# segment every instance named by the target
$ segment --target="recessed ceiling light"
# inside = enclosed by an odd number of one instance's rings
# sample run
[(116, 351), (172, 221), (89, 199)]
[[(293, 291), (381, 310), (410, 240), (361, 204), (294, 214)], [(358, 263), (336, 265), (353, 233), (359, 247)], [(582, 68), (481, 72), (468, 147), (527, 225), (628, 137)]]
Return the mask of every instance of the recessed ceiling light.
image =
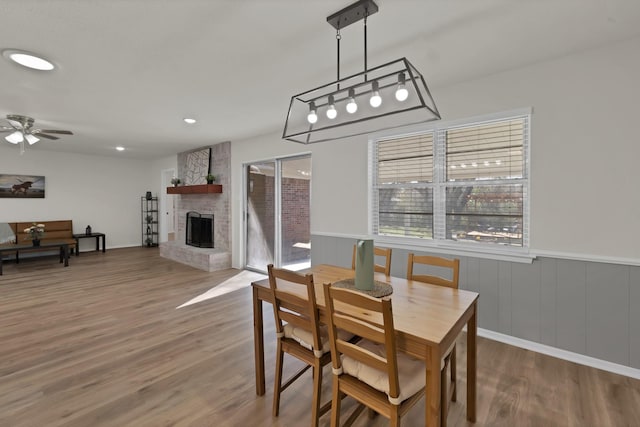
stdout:
[(117, 146), (116, 149), (118, 151), (124, 151), (125, 149), (125, 148), (121, 146)]
[(46, 71), (51, 70), (55, 68), (54, 64), (47, 60), (34, 54), (29, 52), (12, 49), (7, 49), (2, 52), (4, 57), (25, 67), (33, 69)]
[(184, 122), (188, 124), (192, 124), (196, 123), (196, 119), (190, 118), (183, 118)]

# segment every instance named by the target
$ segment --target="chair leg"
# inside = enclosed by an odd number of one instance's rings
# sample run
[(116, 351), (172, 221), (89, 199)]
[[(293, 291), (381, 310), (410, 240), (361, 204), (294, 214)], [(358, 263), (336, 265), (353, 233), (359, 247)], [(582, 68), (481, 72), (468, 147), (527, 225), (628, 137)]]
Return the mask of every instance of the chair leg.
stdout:
[(336, 375), (332, 375), (333, 379), (332, 386), (332, 397), (331, 420), (331, 427), (339, 427), (340, 414), (341, 410), (341, 394), (339, 390), (338, 378)]
[(279, 413), (279, 406), (281, 390), (282, 375), (283, 361), (283, 355), (282, 346), (280, 340), (278, 339), (276, 354), (276, 365), (274, 381), (274, 388), (273, 405), (272, 416), (277, 417)]
[(446, 427), (447, 423), (448, 408), (449, 404), (448, 399), (449, 399), (448, 384), (448, 378), (447, 371), (450, 364), (450, 358), (446, 357), (444, 361), (444, 366), (440, 372), (441, 386), (441, 391), (440, 398), (441, 404), (440, 419), (441, 427)]
[(311, 427), (317, 427), (319, 423), (320, 410), (321, 400), (322, 376), (322, 366), (318, 364), (317, 366), (313, 366), (313, 380), (314, 386), (312, 404), (312, 418)]
[(451, 401), (456, 402), (457, 400), (457, 386), (456, 382), (457, 378), (457, 374), (456, 365), (457, 367), (456, 358), (456, 348), (455, 344), (450, 355), (451, 371), (451, 382), (452, 392)]
[(392, 405), (390, 416), (390, 426), (393, 427), (400, 427), (399, 407), (395, 405)]

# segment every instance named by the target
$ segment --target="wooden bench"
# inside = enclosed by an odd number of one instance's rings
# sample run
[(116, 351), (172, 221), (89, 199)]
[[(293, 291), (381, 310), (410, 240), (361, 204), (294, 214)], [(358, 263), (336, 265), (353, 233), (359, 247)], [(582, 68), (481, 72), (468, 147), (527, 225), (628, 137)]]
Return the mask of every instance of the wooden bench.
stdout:
[[(37, 224), (44, 224), (44, 236), (39, 239), (43, 242), (50, 241), (63, 241), (68, 243), (70, 252), (78, 254), (77, 243), (73, 236), (73, 231), (72, 220), (58, 220), (54, 221), (42, 221), (22, 222), (10, 223), (10, 225), (14, 231), (17, 243), (23, 243), (32, 239), (24, 230), (32, 226), (34, 222)], [(42, 251), (51, 251), (51, 248), (42, 248)], [(38, 251), (34, 248), (29, 250), (29, 252)]]

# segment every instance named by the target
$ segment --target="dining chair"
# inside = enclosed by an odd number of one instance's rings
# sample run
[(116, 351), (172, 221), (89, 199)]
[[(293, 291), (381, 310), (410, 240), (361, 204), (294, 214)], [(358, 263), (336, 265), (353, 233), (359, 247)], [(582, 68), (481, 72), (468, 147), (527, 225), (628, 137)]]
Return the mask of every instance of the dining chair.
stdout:
[[(314, 288), (313, 275), (309, 274), (303, 275), (293, 271), (275, 268), (272, 264), (268, 264), (269, 283), (272, 292), (277, 340), (276, 367), (275, 373), (273, 406), (272, 413), (274, 417), (278, 416), (281, 393), (311, 367), (313, 372), (313, 393), (311, 414), (312, 418), (311, 425), (317, 427), (321, 416), (330, 409), (330, 401), (321, 408), (322, 368), (331, 361), (330, 346), (327, 333), (327, 328), (320, 326)], [(305, 366), (282, 385), (283, 362), (284, 352), (304, 362)]]
[[(458, 289), (459, 275), (459, 259), (451, 259), (434, 256), (422, 256), (409, 253), (408, 257), (407, 278), (408, 279), (451, 288)], [(456, 358), (456, 348), (455, 341), (451, 348), (447, 350), (441, 371), (441, 426), (446, 427), (446, 423), (448, 411), (448, 401), (457, 401), (456, 379), (457, 381)], [(428, 274), (422, 273), (418, 274), (414, 273), (414, 267), (418, 264), (424, 267), (420, 267), (428, 270)], [(447, 273), (449, 277), (443, 277), (442, 273)], [(447, 370), (450, 370), (450, 377), (447, 377)]]
[[(391, 261), (392, 249), (374, 246), (374, 257), (380, 257), (384, 257), (384, 265), (375, 263), (375, 258), (374, 259), (374, 271), (383, 273), (387, 276), (389, 276), (391, 272)], [(353, 246), (352, 265), (352, 269), (355, 270), (356, 263), (357, 247), (356, 245)]]
[[(331, 427), (339, 427), (341, 402), (345, 396), (350, 396), (360, 403), (347, 419), (344, 426), (350, 426), (357, 418), (365, 407), (382, 415), (389, 419), (391, 426), (399, 426), (401, 417), (425, 395), (425, 362), (401, 353), (397, 353), (391, 301), (390, 297), (374, 298), (353, 290), (334, 287), (327, 283), (323, 287), (328, 316), (333, 378), (332, 389), (332, 406)], [(349, 332), (362, 338), (355, 345), (340, 338), (338, 330)]]

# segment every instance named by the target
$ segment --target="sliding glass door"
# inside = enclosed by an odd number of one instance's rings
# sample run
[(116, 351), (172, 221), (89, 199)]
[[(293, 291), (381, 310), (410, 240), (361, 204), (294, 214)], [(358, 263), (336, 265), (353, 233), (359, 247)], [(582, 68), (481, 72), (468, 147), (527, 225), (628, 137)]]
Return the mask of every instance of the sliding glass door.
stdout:
[(270, 262), (277, 266), (297, 270), (310, 266), (310, 224), (311, 160), (310, 156), (303, 156), (277, 159), (245, 165), (246, 192), (245, 211), (245, 245), (246, 251), (245, 266), (251, 270), (266, 271), (266, 267)]
[(274, 249), (275, 235), (275, 170), (276, 166), (275, 161), (251, 164), (246, 167), (247, 194), (245, 206), (246, 240), (246, 267), (260, 271), (266, 271), (266, 266), (270, 263), (275, 263)]

